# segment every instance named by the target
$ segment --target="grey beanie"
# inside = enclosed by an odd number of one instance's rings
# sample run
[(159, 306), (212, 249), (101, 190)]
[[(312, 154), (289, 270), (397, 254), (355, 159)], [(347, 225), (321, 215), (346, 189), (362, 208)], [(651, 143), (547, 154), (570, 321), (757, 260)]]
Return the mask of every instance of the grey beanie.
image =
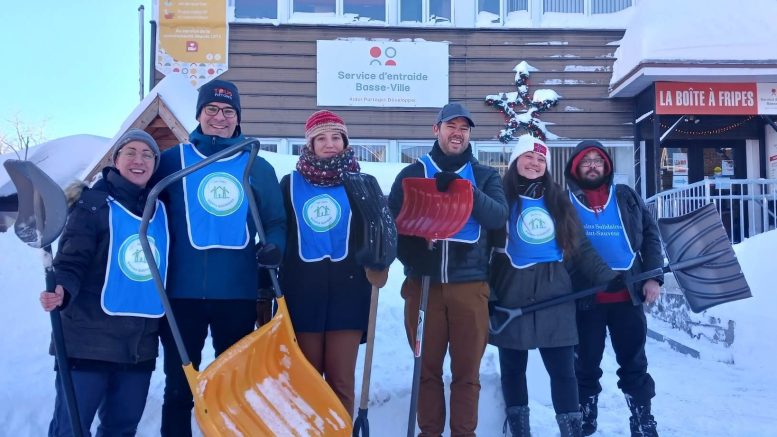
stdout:
[(119, 151), (127, 144), (133, 141), (139, 141), (147, 144), (155, 156), (154, 172), (158, 169), (159, 163), (160, 150), (154, 138), (149, 134), (143, 130), (135, 128), (132, 128), (123, 134), (116, 143), (113, 148), (112, 155), (112, 162), (116, 161)]

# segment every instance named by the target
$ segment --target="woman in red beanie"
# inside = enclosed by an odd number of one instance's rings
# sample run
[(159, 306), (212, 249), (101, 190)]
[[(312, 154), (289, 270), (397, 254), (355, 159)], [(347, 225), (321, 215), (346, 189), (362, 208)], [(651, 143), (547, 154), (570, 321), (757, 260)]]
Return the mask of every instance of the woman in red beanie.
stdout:
[(344, 172), (358, 172), (360, 168), (353, 151), (348, 145), (347, 129), (342, 119), (333, 112), (324, 110), (313, 113), (308, 119), (305, 128), (306, 145), (302, 150), (295, 171), (283, 177), (281, 184), (287, 215), (287, 250), (280, 271), (280, 278), (299, 345), (308, 360), (323, 376), (349, 413), (354, 413), (354, 377), (358, 348), (366, 332), (369, 314), (371, 285), (365, 274), (365, 268), (356, 260), (354, 242), (359, 241), (353, 233), (361, 231), (358, 226), (352, 226), (351, 209), (342, 181)]

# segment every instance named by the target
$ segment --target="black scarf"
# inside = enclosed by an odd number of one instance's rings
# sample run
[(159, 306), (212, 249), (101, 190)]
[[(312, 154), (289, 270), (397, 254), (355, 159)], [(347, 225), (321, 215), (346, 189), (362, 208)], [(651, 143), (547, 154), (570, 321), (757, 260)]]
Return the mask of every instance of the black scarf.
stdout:
[(442, 171), (455, 171), (459, 169), (468, 162), (477, 162), (473, 155), (471, 145), (468, 145), (466, 149), (461, 154), (453, 155), (446, 155), (441, 149), (438, 142), (436, 140), (429, 154), (433, 160)]

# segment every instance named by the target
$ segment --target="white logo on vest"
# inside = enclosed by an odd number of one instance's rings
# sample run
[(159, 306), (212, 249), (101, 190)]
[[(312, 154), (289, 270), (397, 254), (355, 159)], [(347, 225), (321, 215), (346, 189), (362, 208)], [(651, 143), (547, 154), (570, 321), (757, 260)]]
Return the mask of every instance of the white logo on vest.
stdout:
[(555, 227), (552, 219), (546, 210), (538, 207), (529, 207), (521, 213), (520, 219), (516, 225), (516, 231), (522, 240), (530, 244), (540, 244), (553, 240), (555, 233)]
[[(118, 263), (121, 270), (129, 279), (138, 282), (144, 282), (150, 280), (152, 276), (141, 246), (138, 234), (135, 234), (126, 239), (120, 247), (118, 255)], [(149, 236), (148, 238), (157, 266), (159, 266), (160, 255), (153, 238)]]
[(203, 179), (198, 188), (198, 199), (202, 207), (211, 214), (218, 216), (226, 216), (232, 214), (239, 208), (243, 201), (244, 193), (242, 185), (234, 176), (224, 172), (217, 172), (208, 175)]
[(325, 194), (321, 194), (310, 199), (303, 205), (303, 214), (305, 222), (310, 228), (316, 232), (325, 232), (333, 228), (339, 223), (342, 213), (341, 207), (332, 196)]

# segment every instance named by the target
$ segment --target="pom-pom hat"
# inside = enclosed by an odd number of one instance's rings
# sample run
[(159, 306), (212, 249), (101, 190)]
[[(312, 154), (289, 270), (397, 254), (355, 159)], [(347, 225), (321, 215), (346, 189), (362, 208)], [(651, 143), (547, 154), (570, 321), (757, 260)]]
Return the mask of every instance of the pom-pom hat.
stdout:
[(305, 137), (307, 145), (312, 145), (313, 138), (322, 133), (328, 131), (335, 131), (340, 132), (343, 137), (344, 146), (348, 147), (349, 142), (347, 130), (346, 126), (342, 118), (333, 112), (326, 110), (321, 110), (311, 114), (305, 125)]
[(547, 146), (543, 141), (528, 134), (524, 134), (519, 137), (518, 141), (511, 154), (508, 166), (521, 155), (527, 152), (534, 152), (543, 155), (546, 160), (546, 166), (550, 168), (551, 162), (551, 158), (549, 150)]

